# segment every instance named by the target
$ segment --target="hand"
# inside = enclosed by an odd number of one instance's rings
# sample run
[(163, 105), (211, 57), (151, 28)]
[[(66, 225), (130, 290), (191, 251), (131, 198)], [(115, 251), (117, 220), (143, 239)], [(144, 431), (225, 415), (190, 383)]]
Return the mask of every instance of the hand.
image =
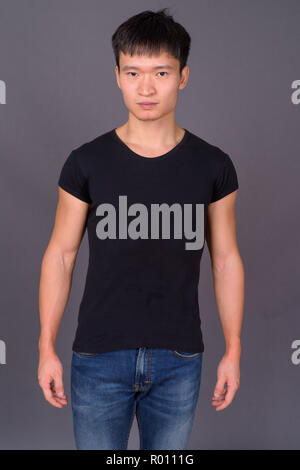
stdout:
[(216, 411), (222, 410), (228, 406), (232, 401), (236, 392), (240, 385), (240, 379), (239, 358), (230, 356), (225, 354), (219, 364), (217, 371), (217, 375), (218, 379), (215, 387), (214, 394), (212, 398), (212, 406), (216, 406)]
[(57, 408), (61, 408), (65, 405), (67, 405), (67, 398), (64, 392), (63, 382), (62, 380), (63, 370), (62, 365), (58, 357), (53, 351), (49, 353), (41, 353), (38, 371), (38, 380), (44, 394), (45, 399), (52, 405)]

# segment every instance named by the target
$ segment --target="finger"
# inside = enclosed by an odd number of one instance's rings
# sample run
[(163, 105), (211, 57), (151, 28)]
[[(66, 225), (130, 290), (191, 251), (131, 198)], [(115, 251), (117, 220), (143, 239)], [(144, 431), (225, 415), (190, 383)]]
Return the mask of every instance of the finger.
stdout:
[(50, 388), (50, 384), (45, 384), (47, 385), (41, 385), (42, 390), (44, 394), (45, 399), (52, 405), (55, 407), (62, 408), (62, 404), (61, 404), (53, 397), (52, 392)]
[(225, 391), (223, 394), (217, 397), (213, 396), (212, 399), (213, 402), (223, 401), (225, 397), (226, 393)]
[(221, 399), (225, 397), (226, 393), (226, 391), (225, 391), (221, 394), (219, 394), (219, 396), (214, 395), (213, 394), (212, 399)]
[(212, 404), (213, 406), (217, 406), (224, 402), (226, 392), (227, 391), (223, 389), (223, 391), (218, 397), (214, 395), (212, 398)]
[(53, 378), (54, 380), (53, 390), (56, 396), (62, 398), (66, 398), (66, 396), (64, 392), (64, 388), (61, 374), (55, 374)]
[(216, 384), (213, 395), (213, 398), (217, 398), (217, 399), (223, 396), (226, 391), (225, 389), (224, 391), (224, 387), (226, 383), (226, 378), (224, 377), (220, 378), (219, 378)]
[(51, 384), (51, 389), (53, 397), (54, 396), (58, 399), (62, 400), (66, 400), (67, 399), (67, 395), (64, 394), (63, 396), (59, 396), (56, 392), (54, 384)]
[(226, 392), (224, 392), (218, 396), (213, 395), (212, 398), (212, 400), (219, 400), (224, 399)]
[(218, 406), (222, 404), (223, 403), (224, 403), (225, 398), (221, 399), (215, 400), (212, 400), (211, 404), (213, 405), (211, 406)]
[(225, 408), (231, 403), (233, 399), (237, 389), (232, 385), (228, 385), (228, 390), (227, 392), (223, 403), (217, 406), (216, 411), (217, 411), (221, 410)]
[(67, 397), (66, 395), (61, 397), (57, 395), (55, 389), (53, 381), (50, 385), (50, 389), (52, 394), (52, 398), (53, 398), (59, 403), (63, 405), (66, 405), (67, 403)]
[(58, 397), (54, 394), (52, 394), (52, 397), (59, 403), (63, 405), (66, 405), (68, 403), (67, 398), (64, 398)]
[(45, 382), (41, 385), (43, 389), (44, 395), (46, 399), (50, 403), (54, 406), (59, 405), (60, 409), (65, 403), (64, 403), (59, 399), (56, 397), (54, 387), (54, 382), (52, 378), (51, 378), (46, 382)]
[(224, 402), (225, 398), (226, 397), (218, 399), (213, 399), (212, 402), (212, 404), (219, 404)]

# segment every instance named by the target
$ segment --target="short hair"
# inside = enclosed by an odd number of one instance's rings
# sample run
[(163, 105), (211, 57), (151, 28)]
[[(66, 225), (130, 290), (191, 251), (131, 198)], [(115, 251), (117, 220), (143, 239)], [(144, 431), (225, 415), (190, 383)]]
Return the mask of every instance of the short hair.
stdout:
[(112, 46), (118, 68), (120, 71), (119, 62), (120, 52), (131, 55), (158, 55), (161, 51), (165, 51), (180, 61), (180, 74), (186, 64), (190, 50), (191, 39), (189, 34), (182, 25), (174, 21), (173, 17), (168, 12), (166, 7), (155, 12), (150, 10), (144, 11), (131, 17), (121, 24), (114, 33), (112, 37)]

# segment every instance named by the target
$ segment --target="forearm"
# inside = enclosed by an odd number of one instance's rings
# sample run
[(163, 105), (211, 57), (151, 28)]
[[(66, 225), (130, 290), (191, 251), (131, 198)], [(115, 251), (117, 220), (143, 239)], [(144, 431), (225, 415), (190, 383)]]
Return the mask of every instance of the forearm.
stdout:
[(52, 248), (48, 248), (45, 253), (41, 266), (41, 273), (39, 291), (40, 330), (39, 347), (40, 353), (45, 352), (53, 352), (55, 347), (55, 342), (60, 323), (69, 297), (72, 281), (72, 276), (74, 264), (74, 256), (68, 258), (61, 253), (58, 249)]
[(244, 304), (244, 270), (242, 261), (239, 253), (234, 253), (226, 258), (220, 266), (212, 266), (213, 275), (214, 291), (225, 340), (226, 348), (226, 354), (230, 356), (239, 357), (241, 353), (241, 333)]

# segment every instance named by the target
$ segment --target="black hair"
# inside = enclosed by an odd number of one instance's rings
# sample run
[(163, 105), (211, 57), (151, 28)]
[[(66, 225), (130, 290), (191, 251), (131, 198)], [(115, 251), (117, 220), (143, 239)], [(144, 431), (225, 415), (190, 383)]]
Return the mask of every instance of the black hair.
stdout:
[(164, 8), (156, 12), (149, 10), (144, 11), (131, 17), (119, 26), (112, 37), (112, 45), (116, 62), (119, 70), (119, 59), (121, 50), (125, 54), (129, 53), (131, 56), (135, 54), (140, 55), (147, 55), (158, 54), (162, 51), (165, 51), (180, 61), (180, 74), (187, 62), (190, 49), (191, 39), (188, 33), (182, 25), (174, 21), (173, 17), (167, 12), (168, 8)]

